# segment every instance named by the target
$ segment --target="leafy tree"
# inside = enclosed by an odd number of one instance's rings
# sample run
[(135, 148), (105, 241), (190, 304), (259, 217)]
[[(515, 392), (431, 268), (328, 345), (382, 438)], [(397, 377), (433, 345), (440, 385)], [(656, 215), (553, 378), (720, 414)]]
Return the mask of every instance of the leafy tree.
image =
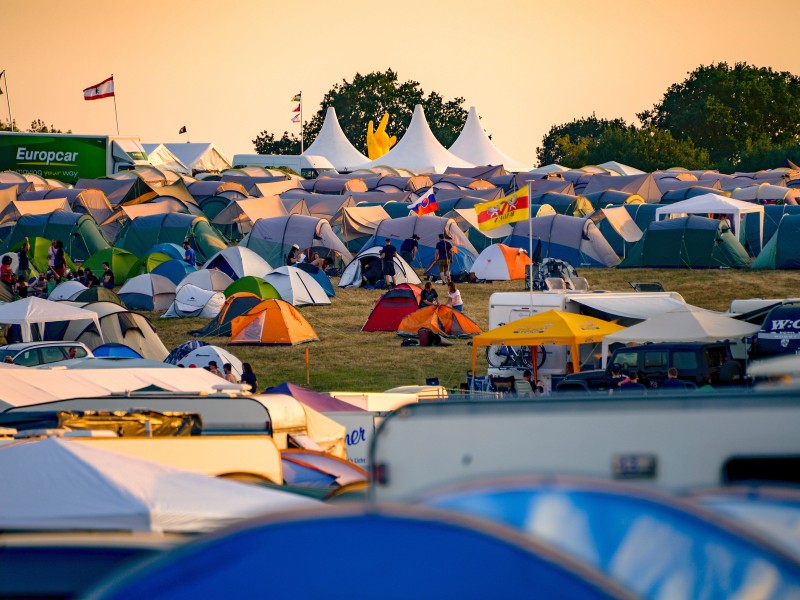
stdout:
[(793, 143), (781, 145), (776, 145), (762, 140), (753, 144), (749, 144), (743, 151), (737, 166), (738, 170), (746, 172), (753, 172), (766, 169), (789, 166), (787, 161), (791, 161), (794, 165), (800, 165), (800, 145)]
[(300, 149), (301, 145), (300, 140), (295, 134), (289, 134), (288, 131), (284, 131), (283, 135), (280, 139), (276, 140), (275, 135), (266, 131), (262, 131), (253, 141), (257, 154), (268, 154), (295, 155), (300, 154)]
[[(356, 74), (351, 81), (343, 80), (332, 87), (324, 96), (320, 107), (310, 120), (303, 125), (304, 136), (307, 144), (313, 142), (322, 127), (328, 106), (333, 106), (344, 133), (357, 149), (366, 154), (366, 130), (369, 119), (377, 123), (385, 111), (391, 115), (386, 132), (390, 135), (401, 137), (409, 126), (415, 104), (422, 104), (432, 131), (442, 145), (449, 146), (456, 140), (466, 120), (467, 112), (462, 107), (465, 100), (461, 96), (448, 101), (439, 93), (431, 92), (427, 97), (417, 81), (398, 82), (397, 74), (389, 68), (386, 72), (373, 72), (366, 75)], [(276, 141), (270, 132), (263, 131), (254, 141), (258, 153), (289, 153), (282, 150), (281, 139)], [(290, 153), (299, 153), (299, 148)], [(284, 134), (285, 138), (291, 139), (288, 135)]]
[(571, 139), (570, 152), (574, 153), (575, 149), (572, 145), (582, 138), (598, 139), (603, 132), (611, 128), (624, 129), (629, 127), (623, 119), (598, 119), (593, 113), (591, 117), (576, 119), (569, 123), (552, 126), (543, 139), (541, 147), (537, 148), (537, 159), (540, 166), (556, 163), (568, 166), (565, 162), (566, 158), (565, 150), (561, 145), (561, 140)]
[[(24, 131), (34, 133), (72, 133), (71, 130), (63, 131), (57, 128), (52, 124), (48, 126), (45, 121), (36, 118), (31, 124), (30, 128)], [(4, 120), (0, 120), (0, 131), (12, 131), (11, 122)], [(21, 131), (15, 120), (13, 130), (17, 132)]]
[(731, 67), (726, 62), (699, 67), (684, 81), (670, 86), (661, 101), (650, 110), (637, 115), (644, 125), (669, 131), (676, 139), (691, 140), (698, 146), (707, 149), (717, 168), (727, 171), (735, 169), (747, 149), (759, 146), (798, 144), (800, 140), (800, 78), (790, 73), (738, 63)]

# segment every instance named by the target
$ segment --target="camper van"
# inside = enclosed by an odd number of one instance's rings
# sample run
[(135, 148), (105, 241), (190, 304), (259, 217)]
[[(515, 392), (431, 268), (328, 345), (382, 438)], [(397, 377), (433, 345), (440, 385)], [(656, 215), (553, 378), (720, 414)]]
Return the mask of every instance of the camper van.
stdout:
[[(631, 325), (644, 319), (687, 306), (683, 298), (678, 292), (592, 292), (555, 290), (539, 292), (504, 292), (491, 294), (489, 302), (489, 325), (491, 329), (534, 314), (552, 310), (583, 314), (608, 320), (612, 319), (622, 325)], [(567, 365), (571, 360), (569, 349), (564, 346), (548, 346), (539, 351), (538, 375), (547, 390), (552, 388), (557, 380), (567, 373)], [(596, 348), (586, 345), (581, 348), (581, 364), (593, 369), (600, 364), (600, 343)], [(519, 366), (498, 367), (489, 365), (489, 375), (520, 376), (523, 368)], [(490, 346), (486, 354), (491, 358), (501, 350)]]
[(260, 166), (266, 168), (275, 168), (284, 167), (292, 169), (297, 174), (308, 179), (316, 178), (326, 174), (337, 174), (336, 168), (325, 157), (313, 155), (277, 155), (255, 154), (238, 154), (233, 156), (233, 168), (237, 169), (249, 166)]
[(94, 179), (133, 169), (138, 166), (151, 166), (146, 152), (142, 146), (138, 137), (134, 137), (41, 133), (0, 132), (0, 171), (14, 171), (22, 174), (29, 173), (48, 179), (55, 179), (72, 185), (80, 179)]

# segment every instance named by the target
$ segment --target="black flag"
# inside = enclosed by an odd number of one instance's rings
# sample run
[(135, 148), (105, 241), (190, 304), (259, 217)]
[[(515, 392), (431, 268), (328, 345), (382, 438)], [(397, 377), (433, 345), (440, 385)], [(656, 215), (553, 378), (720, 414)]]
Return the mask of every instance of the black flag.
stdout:
[(185, 125), (181, 127), (179, 131), (179, 134), (183, 134), (187, 132), (187, 129)]

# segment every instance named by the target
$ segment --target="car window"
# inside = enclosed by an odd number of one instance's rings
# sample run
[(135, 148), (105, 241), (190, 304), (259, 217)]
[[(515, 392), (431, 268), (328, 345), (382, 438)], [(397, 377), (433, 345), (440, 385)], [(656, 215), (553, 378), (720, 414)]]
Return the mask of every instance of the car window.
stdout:
[(692, 351), (676, 351), (673, 355), (673, 367), (677, 369), (679, 373), (683, 370), (696, 370), (698, 366), (697, 363), (697, 354)]
[(613, 359), (613, 363), (619, 365), (623, 369), (634, 369), (638, 368), (638, 352), (618, 352)]
[(39, 349), (42, 355), (42, 364), (46, 364), (66, 360), (66, 348), (55, 346), (57, 347), (43, 347)]
[(68, 353), (70, 351), (69, 350), (75, 348), (73, 349), (77, 352), (75, 354), (75, 358), (83, 358), (89, 355), (88, 354), (87, 352), (84, 348), (79, 346), (74, 346), (76, 347), (71, 347), (67, 349), (66, 349)]
[(649, 351), (644, 353), (644, 368), (667, 368), (668, 362), (667, 351)]
[(41, 364), (39, 355), (37, 349), (33, 349), (22, 352), (14, 359), (14, 363), (18, 365), (25, 366), (32, 366), (36, 365)]

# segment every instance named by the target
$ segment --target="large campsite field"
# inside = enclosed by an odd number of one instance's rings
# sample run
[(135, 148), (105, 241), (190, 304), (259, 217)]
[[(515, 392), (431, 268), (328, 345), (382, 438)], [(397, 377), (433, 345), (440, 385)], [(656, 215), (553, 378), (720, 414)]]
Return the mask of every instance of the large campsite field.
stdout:
[[(443, 386), (458, 387), (470, 366), (471, 349), (466, 340), (454, 340), (450, 347), (400, 347), (402, 338), (392, 333), (362, 333), (360, 330), (382, 290), (338, 289), (330, 306), (304, 307), (300, 310), (315, 329), (321, 341), (294, 347), (268, 347), (248, 346), (230, 347), (237, 357), (252, 364), (261, 388), (286, 381), (306, 385), (305, 353), (308, 348), (310, 362), (309, 387), (321, 391), (346, 390), (383, 391), (397, 386), (423, 384), (428, 377), (438, 377)], [(780, 298), (800, 296), (800, 272), (783, 271), (580, 269), (580, 275), (587, 277), (592, 290), (632, 291), (628, 282), (660, 281), (666, 290), (679, 292), (688, 303), (715, 310), (725, 311), (733, 298)], [(483, 330), (488, 327), (489, 297), (494, 292), (523, 291), (522, 282), (496, 282), (489, 284), (463, 284), (459, 286), (464, 300), (464, 310)], [(170, 349), (192, 337), (188, 332), (205, 324), (205, 319), (159, 319), (155, 313), (149, 314), (163, 342)], [(210, 343), (225, 347), (227, 338), (206, 338)], [(439, 285), (440, 298), (446, 296), (446, 287)], [(485, 360), (479, 358), (479, 369), (485, 369)]]

